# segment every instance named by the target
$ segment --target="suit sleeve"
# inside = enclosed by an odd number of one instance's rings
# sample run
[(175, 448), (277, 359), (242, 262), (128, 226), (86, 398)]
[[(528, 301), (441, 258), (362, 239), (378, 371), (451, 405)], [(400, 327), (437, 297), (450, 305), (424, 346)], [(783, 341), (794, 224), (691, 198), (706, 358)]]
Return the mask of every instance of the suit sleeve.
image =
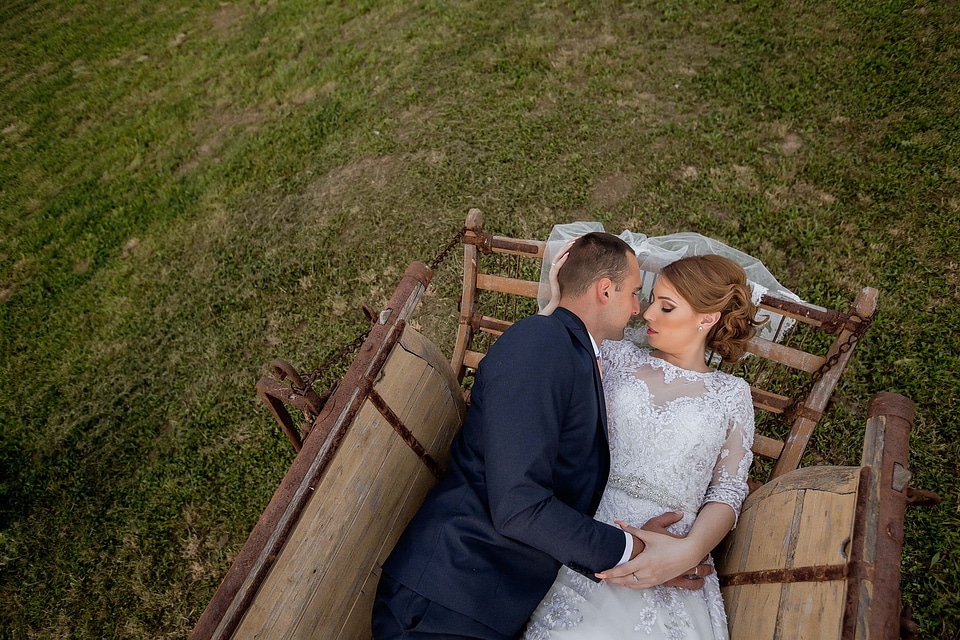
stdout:
[[(501, 534), (541, 550), (563, 563), (585, 572), (597, 572), (616, 566), (625, 550), (625, 536), (620, 529), (597, 521), (561, 499), (554, 484), (557, 474), (577, 477), (579, 469), (557, 469), (564, 464), (561, 455), (562, 438), (578, 428), (593, 446), (607, 446), (597, 439), (596, 393), (592, 373), (592, 357), (573, 343), (567, 327), (554, 320), (528, 323), (504, 334), (484, 360), (483, 425), (486, 482), (493, 524)], [(583, 482), (593, 488), (597, 477), (585, 468)], [(577, 404), (588, 397), (590, 411)]]

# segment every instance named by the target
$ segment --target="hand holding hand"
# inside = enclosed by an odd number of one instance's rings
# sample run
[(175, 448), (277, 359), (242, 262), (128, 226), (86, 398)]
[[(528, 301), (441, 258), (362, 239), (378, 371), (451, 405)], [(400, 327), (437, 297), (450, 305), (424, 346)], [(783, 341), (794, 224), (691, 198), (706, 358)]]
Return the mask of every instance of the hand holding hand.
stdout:
[[(667, 586), (698, 590), (704, 586), (704, 577), (713, 573), (714, 569), (712, 565), (706, 563), (706, 557), (689, 572), (671, 579), (664, 583)], [(667, 530), (667, 527), (678, 522), (682, 519), (682, 513), (668, 512), (649, 520), (641, 527), (642, 530), (654, 532), (676, 538), (683, 537)]]
[(640, 530), (618, 521), (619, 526), (635, 537), (635, 546), (639, 542), (643, 545), (642, 552), (634, 556), (630, 561), (596, 575), (607, 582), (633, 588), (648, 588), (659, 584), (690, 589), (701, 589), (704, 584), (704, 577), (713, 572), (713, 567), (705, 563), (706, 557), (699, 563), (691, 566), (689, 555), (690, 551), (684, 537), (669, 532), (666, 527), (682, 519), (682, 514), (666, 513), (648, 521)]

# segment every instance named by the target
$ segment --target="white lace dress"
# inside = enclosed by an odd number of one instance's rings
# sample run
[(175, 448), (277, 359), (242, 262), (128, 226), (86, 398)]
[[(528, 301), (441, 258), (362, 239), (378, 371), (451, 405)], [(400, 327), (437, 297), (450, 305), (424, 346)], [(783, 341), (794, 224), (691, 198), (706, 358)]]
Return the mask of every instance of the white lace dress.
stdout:
[[(604, 342), (601, 348), (611, 456), (611, 473), (595, 518), (613, 524), (616, 519), (639, 525), (667, 511), (683, 512), (683, 519), (669, 528), (674, 533), (686, 535), (705, 502), (727, 503), (738, 514), (747, 492), (747, 475), (752, 459), (754, 416), (749, 386), (744, 380), (721, 372), (701, 373), (680, 369), (627, 341)], [(528, 640), (640, 638), (695, 639), (702, 638), (727, 639), (726, 617), (716, 574), (707, 577), (704, 589), (695, 591), (663, 586), (642, 590), (597, 583), (563, 566), (557, 579), (532, 616), (524, 636)]]

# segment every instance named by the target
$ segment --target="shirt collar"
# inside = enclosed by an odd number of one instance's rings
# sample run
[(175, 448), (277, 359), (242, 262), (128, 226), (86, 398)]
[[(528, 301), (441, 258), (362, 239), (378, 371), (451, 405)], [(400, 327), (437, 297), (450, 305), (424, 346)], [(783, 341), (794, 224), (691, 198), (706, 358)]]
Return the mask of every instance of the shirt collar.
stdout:
[(589, 337), (594, 351), (594, 355), (599, 358), (600, 352), (599, 346), (588, 330), (587, 332)]

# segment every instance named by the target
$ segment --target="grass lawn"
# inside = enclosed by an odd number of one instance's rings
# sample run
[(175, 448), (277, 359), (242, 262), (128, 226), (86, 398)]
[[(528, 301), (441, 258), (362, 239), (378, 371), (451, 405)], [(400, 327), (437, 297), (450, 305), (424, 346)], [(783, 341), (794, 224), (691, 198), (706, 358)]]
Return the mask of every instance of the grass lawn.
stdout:
[[(309, 370), (366, 328), (360, 304), (384, 305), (409, 260), (430, 260), (461, 225), (470, 206), (483, 209), (489, 231), (545, 239), (553, 223), (591, 220), (652, 235), (695, 230), (751, 253), (805, 300), (842, 310), (865, 284), (881, 289), (878, 314), (837, 389), (838, 400), (808, 449), (806, 464), (851, 464), (859, 460), (866, 402), (876, 391), (900, 391), (918, 404), (910, 451), (915, 486), (940, 492), (942, 505), (908, 511), (901, 587), (927, 638), (960, 639), (960, 117), (960, 4), (933, 0), (691, 1), (321, 0), (168, 0), (6, 0), (0, 8), (0, 518), (0, 638), (183, 638), (189, 633), (294, 456), (253, 386), (275, 356)], [(455, 295), (457, 265), (436, 282), (440, 299)]]

